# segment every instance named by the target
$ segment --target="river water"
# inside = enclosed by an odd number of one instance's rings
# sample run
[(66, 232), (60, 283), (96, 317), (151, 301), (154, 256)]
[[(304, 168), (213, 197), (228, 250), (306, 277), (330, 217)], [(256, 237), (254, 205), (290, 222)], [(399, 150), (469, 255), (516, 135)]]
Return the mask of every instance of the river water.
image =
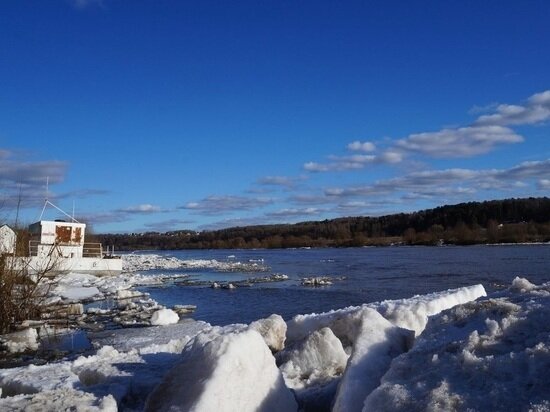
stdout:
[[(204, 259), (215, 259), (220, 262), (249, 262), (261, 264), (268, 271), (224, 272), (203, 269), (169, 270), (159, 271), (165, 273), (186, 273), (196, 280), (229, 282), (276, 273), (288, 275), (289, 279), (283, 282), (261, 283), (232, 290), (214, 289), (207, 286), (173, 286), (158, 288), (140, 288), (163, 305), (189, 304), (198, 306), (192, 317), (216, 325), (223, 325), (231, 323), (247, 323), (274, 313), (280, 314), (286, 320), (297, 314), (319, 312), (388, 299), (394, 299), (480, 283), (490, 292), (508, 286), (515, 276), (525, 277), (534, 283), (542, 283), (550, 280), (550, 244), (541, 245), (487, 246), (483, 245), (463, 247), (448, 246), (438, 247), (373, 247), (367, 248), (267, 250), (218, 250), (153, 252), (185, 260)], [(302, 286), (299, 279), (313, 276), (329, 276), (334, 279), (333, 285), (318, 287)]]

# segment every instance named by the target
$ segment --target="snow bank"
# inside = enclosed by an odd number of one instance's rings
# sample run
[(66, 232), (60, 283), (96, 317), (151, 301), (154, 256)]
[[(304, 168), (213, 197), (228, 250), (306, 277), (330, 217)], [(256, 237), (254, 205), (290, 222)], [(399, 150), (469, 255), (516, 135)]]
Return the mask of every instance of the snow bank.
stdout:
[(178, 323), (179, 319), (179, 315), (171, 309), (161, 309), (154, 312), (151, 318), (151, 325), (159, 326), (160, 325), (168, 325)]
[(386, 301), (368, 304), (356, 307), (350, 307), (338, 310), (334, 310), (320, 314), (298, 315), (288, 322), (287, 341), (294, 341), (301, 340), (314, 331), (324, 327), (330, 327), (340, 339), (350, 340), (350, 334), (353, 335), (354, 331), (349, 330), (349, 318), (354, 317), (355, 313), (366, 307), (375, 309), (391, 322), (397, 326), (415, 331), (417, 335), (422, 332), (427, 322), (428, 317), (459, 304), (468, 302), (487, 295), (482, 285), (475, 285), (469, 287), (465, 287), (413, 297), (406, 299)]
[(254, 330), (248, 329), (243, 331), (220, 334), (212, 339), (212, 334), (199, 334), (184, 352), (182, 362), (173, 368), (150, 396), (145, 409), (149, 411), (266, 411), (297, 411), (297, 405), (292, 394), (286, 387), (272, 355), (260, 334)]
[(477, 285), (423, 295), (405, 299), (389, 301), (385, 301), (375, 305), (375, 307), (384, 317), (397, 326), (415, 331), (417, 336), (424, 330), (429, 316), (437, 314), (444, 310), (451, 308), (457, 305), (472, 301), (478, 298), (486, 296), (486, 292), (483, 286), (479, 284)]
[(381, 386), (371, 393), (365, 403), (364, 411), (465, 410), (550, 411), (550, 324), (550, 282), (538, 287), (524, 279), (516, 278), (509, 290), (497, 297), (461, 305), (432, 318), (423, 334), (419, 337), (411, 351), (395, 359), (390, 369), (384, 377)]

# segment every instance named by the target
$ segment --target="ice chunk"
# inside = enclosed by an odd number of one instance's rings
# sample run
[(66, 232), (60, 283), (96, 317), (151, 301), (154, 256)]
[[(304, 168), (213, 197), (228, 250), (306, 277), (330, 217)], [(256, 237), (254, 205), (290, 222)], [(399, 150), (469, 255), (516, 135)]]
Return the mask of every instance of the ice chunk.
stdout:
[(23, 352), (27, 350), (36, 350), (38, 347), (38, 341), (37, 343), (38, 335), (36, 329), (32, 328), (28, 328), (21, 331), (11, 333), (0, 336), (0, 340), (6, 345), (8, 351), (11, 353)]
[(258, 331), (270, 349), (275, 352), (282, 350), (285, 342), (287, 326), (282, 317), (276, 314), (273, 314), (267, 318), (255, 321), (250, 324), (249, 328)]
[(168, 325), (178, 323), (179, 319), (179, 315), (171, 309), (165, 309), (161, 309), (154, 312), (151, 318), (151, 324), (156, 326), (163, 325)]
[(301, 389), (307, 386), (323, 384), (342, 374), (346, 366), (348, 355), (346, 354), (340, 341), (329, 328), (322, 328), (321, 330), (313, 332), (305, 341), (281, 356), (284, 363), (279, 367), (285, 379), (287, 386), (294, 389)]
[(527, 292), (532, 290), (536, 288), (536, 285), (533, 284), (526, 279), (525, 278), (515, 277), (510, 288), (512, 291), (523, 292)]
[(382, 377), (389, 367), (391, 360), (396, 356), (406, 351), (412, 332), (400, 328), (395, 326), (383, 317), (374, 309), (365, 307), (358, 314), (360, 322), (353, 344), (353, 351), (339, 385), (333, 408), (333, 412), (348, 412), (361, 411), (365, 397), (378, 386)]
[(254, 330), (248, 329), (242, 331), (219, 334), (213, 338), (213, 334), (199, 334), (184, 352), (182, 362), (172, 369), (149, 397), (146, 406), (146, 411), (236, 411), (240, 412), (253, 411), (297, 411), (297, 405), (292, 394), (285, 385), (280, 372), (277, 368), (272, 354), (259, 333)]
[[(521, 410), (549, 410), (550, 402), (550, 323), (550, 283), (542, 286), (533, 286), (521, 293), (515, 293), (512, 288), (498, 297), (464, 304), (444, 312), (430, 319), (425, 331), (420, 335), (411, 351), (394, 359), (390, 369), (383, 378), (381, 386), (371, 393), (366, 400), (364, 411), (457, 410), (498, 410), (502, 411)], [(516, 287), (526, 282), (515, 280)]]
[(386, 301), (373, 305), (384, 317), (397, 326), (415, 331), (417, 336), (424, 330), (429, 316), (437, 314), (456, 305), (475, 300), (480, 297), (487, 296), (483, 286), (479, 284), (477, 285), (417, 296), (411, 298), (391, 301)]

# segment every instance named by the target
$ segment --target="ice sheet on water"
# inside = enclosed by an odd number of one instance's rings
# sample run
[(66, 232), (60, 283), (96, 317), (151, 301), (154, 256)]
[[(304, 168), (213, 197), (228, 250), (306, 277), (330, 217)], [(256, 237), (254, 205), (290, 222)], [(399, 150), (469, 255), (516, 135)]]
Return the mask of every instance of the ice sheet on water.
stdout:
[(232, 258), (227, 262), (220, 261), (215, 259), (190, 259), (184, 260), (174, 257), (155, 254), (128, 254), (122, 255), (124, 272), (132, 272), (156, 269), (196, 269), (198, 268), (211, 269), (219, 271), (250, 271), (254, 272), (268, 270), (263, 261), (255, 262), (242, 262), (236, 261)]

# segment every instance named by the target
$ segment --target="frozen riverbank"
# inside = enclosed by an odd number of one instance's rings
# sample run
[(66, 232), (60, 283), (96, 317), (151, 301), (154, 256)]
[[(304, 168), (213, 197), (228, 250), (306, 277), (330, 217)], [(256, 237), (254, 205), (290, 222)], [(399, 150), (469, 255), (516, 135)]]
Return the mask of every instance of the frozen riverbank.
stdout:
[[(58, 410), (73, 406), (81, 410), (200, 410), (241, 411), (252, 410), (275, 411), (316, 410), (352, 411), (435, 410), (549, 410), (550, 364), (550, 327), (547, 322), (550, 314), (550, 284), (536, 286), (518, 277), (509, 288), (485, 298), (484, 287), (477, 285), (403, 299), (373, 303), (317, 314), (295, 316), (287, 322), (275, 315), (249, 324), (236, 324), (220, 327), (188, 319), (169, 325), (103, 331), (88, 334), (96, 352), (58, 362), (0, 370), (1, 410)], [(94, 280), (76, 277), (64, 288), (97, 288), (99, 293), (133, 292), (132, 281), (125, 281), (123, 290), (114, 286), (115, 279)], [(172, 316), (158, 315), (163, 320)]]

